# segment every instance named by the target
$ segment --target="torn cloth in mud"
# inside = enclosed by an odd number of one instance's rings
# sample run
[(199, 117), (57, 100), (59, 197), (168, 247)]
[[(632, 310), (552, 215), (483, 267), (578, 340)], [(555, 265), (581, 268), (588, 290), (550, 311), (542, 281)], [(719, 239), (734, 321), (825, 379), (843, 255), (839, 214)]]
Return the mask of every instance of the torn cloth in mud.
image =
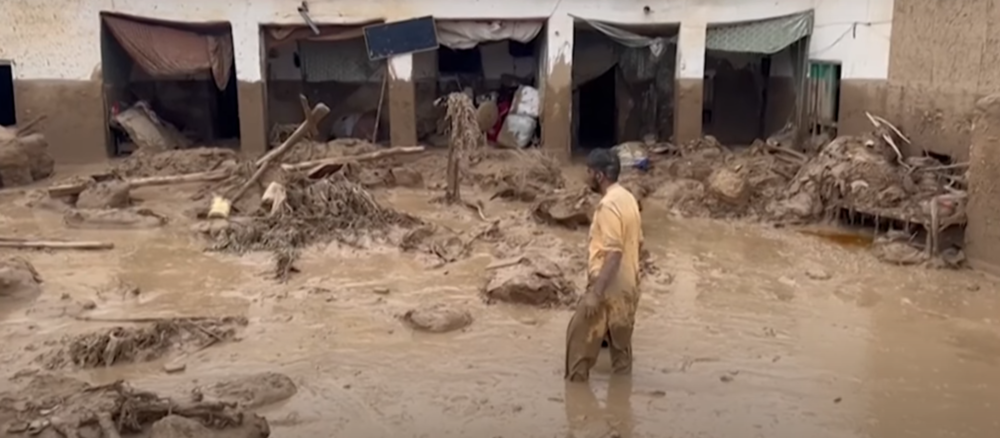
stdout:
[(120, 16), (104, 15), (102, 19), (112, 34), (134, 61), (147, 73), (154, 77), (174, 77), (211, 72), (216, 85), (220, 90), (225, 89), (232, 71), (233, 56), (233, 42), (229, 28), (222, 25), (187, 25), (135, 19)]

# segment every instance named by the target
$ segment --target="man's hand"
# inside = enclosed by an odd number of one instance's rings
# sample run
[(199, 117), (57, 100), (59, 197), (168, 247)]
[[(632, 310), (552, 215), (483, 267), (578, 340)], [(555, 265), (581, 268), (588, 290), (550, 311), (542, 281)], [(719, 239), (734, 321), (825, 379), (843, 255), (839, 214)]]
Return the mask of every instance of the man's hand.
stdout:
[(597, 315), (600, 307), (601, 301), (600, 297), (595, 293), (591, 291), (587, 291), (581, 298), (578, 304), (578, 307), (586, 318), (592, 318)]

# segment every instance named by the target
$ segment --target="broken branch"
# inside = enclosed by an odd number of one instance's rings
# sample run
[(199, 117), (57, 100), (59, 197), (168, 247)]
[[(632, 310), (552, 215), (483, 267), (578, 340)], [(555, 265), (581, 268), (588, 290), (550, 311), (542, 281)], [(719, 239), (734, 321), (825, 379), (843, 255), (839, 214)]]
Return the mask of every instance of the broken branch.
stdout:
[[(256, 161), (255, 165), (259, 168), (279, 157), (305, 137), (310, 130), (330, 112), (329, 107), (322, 103), (318, 103), (312, 110), (306, 118), (290, 136), (280, 145), (276, 148), (272, 150)], [(301, 95), (300, 98), (305, 98)]]
[(35, 249), (72, 249), (95, 250), (108, 250), (114, 248), (114, 244), (109, 242), (83, 241), (55, 241), (33, 240), (0, 237), (0, 248)]
[(417, 153), (425, 150), (424, 146), (414, 146), (410, 147), (398, 147), (380, 150), (364, 154), (337, 157), (303, 162), (291, 164), (283, 164), (282, 169), (288, 171), (297, 171), (310, 169), (308, 173), (309, 177), (314, 178), (316, 174), (322, 173), (331, 167), (337, 167), (331, 171), (335, 171), (345, 164), (366, 161), (370, 161), (397, 155)]
[[(207, 182), (225, 179), (230, 174), (225, 169), (215, 171), (176, 175), (147, 177), (131, 179), (125, 181), (131, 188), (197, 182)], [(91, 184), (96, 180), (92, 179), (90, 181), (86, 181), (52, 186), (48, 188), (48, 192), (51, 197), (59, 197), (76, 195), (84, 191)]]

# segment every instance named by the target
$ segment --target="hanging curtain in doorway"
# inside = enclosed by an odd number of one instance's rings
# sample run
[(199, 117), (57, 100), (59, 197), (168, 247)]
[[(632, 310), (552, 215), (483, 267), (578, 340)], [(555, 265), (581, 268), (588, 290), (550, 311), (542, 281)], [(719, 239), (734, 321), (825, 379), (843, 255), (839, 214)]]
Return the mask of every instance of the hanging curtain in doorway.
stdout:
[(596, 30), (620, 44), (626, 47), (635, 49), (640, 48), (648, 48), (653, 57), (657, 58), (663, 53), (667, 39), (660, 37), (648, 37), (620, 28), (608, 23), (595, 20), (591, 20), (572, 15), (570, 16), (585, 23)]
[(228, 24), (206, 24), (186, 25), (127, 18), (123, 16), (103, 15), (103, 20), (112, 34), (134, 61), (147, 73), (153, 77), (172, 77), (211, 72), (218, 89), (224, 90), (232, 73), (233, 53), (233, 43)]
[(812, 10), (800, 13), (767, 19), (709, 26), (706, 35), (706, 49), (733, 52), (772, 54), (779, 52), (802, 38), (811, 34), (813, 27), (814, 14)]
[(452, 49), (471, 49), (481, 43), (493, 41), (510, 40), (525, 43), (532, 41), (539, 34), (544, 24), (539, 21), (518, 21), (508, 20), (486, 21), (456, 21), (440, 20), (436, 22), (438, 40), (440, 44)]

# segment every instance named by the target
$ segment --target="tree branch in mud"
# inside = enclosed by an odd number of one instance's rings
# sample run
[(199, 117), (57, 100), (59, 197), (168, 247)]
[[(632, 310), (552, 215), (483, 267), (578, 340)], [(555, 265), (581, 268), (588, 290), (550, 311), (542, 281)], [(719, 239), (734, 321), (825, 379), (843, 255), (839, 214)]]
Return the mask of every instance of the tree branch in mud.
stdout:
[[(144, 177), (125, 180), (130, 188), (178, 184), (194, 182), (205, 182), (218, 181), (224, 179), (229, 175), (229, 171), (225, 170), (212, 171), (178, 175)], [(92, 179), (84, 181), (52, 186), (48, 188), (48, 192), (51, 197), (60, 197), (78, 195), (96, 181)]]
[(114, 248), (114, 244), (109, 242), (83, 241), (59, 241), (31, 240), (25, 239), (0, 237), (0, 248), (35, 249), (70, 249), (93, 250), (108, 250)]
[(322, 159), (281, 165), (282, 169), (286, 171), (299, 171), (308, 169), (307, 176), (312, 179), (320, 178), (337, 171), (344, 165), (351, 163), (355, 163), (376, 160), (393, 156), (423, 152), (426, 149), (422, 146), (410, 146), (406, 147), (397, 147), (379, 150), (363, 154)]
[(230, 205), (238, 201), (253, 185), (257, 183), (273, 162), (279, 159), (286, 152), (290, 149), (306, 136), (310, 129), (329, 113), (330, 109), (324, 103), (319, 103), (313, 109), (309, 116), (281, 145), (268, 153), (256, 162), (258, 168), (251, 177), (238, 189), (235, 192), (228, 201)]

